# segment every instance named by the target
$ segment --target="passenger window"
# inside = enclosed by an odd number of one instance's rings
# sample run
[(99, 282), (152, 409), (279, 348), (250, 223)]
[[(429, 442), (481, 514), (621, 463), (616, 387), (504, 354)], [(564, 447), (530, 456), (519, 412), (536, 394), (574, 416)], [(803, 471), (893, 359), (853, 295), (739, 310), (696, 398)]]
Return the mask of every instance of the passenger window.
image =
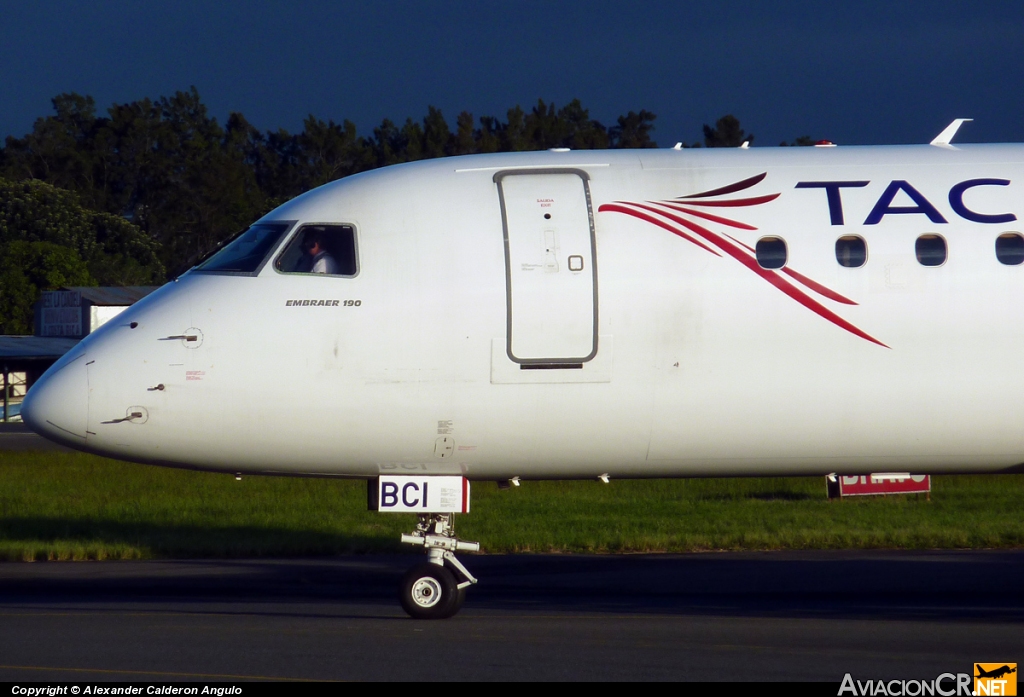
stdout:
[(858, 236), (842, 236), (836, 242), (835, 249), (836, 259), (841, 266), (851, 268), (862, 267), (866, 262), (866, 257), (867, 253), (865, 240)]
[(933, 267), (942, 265), (946, 261), (947, 255), (946, 241), (941, 236), (933, 234), (927, 234), (919, 237), (916, 241), (915, 247), (917, 259), (921, 265)]
[(997, 237), (995, 245), (996, 254), (998, 261), (1005, 265), (1020, 265), (1024, 260), (1024, 236), (1017, 233), (1006, 233)]
[(782, 268), (787, 263), (787, 250), (786, 243), (780, 237), (764, 237), (757, 241), (755, 250), (757, 261), (762, 268), (771, 269), (775, 269)]
[(355, 276), (357, 272), (357, 264), (355, 238), (355, 229), (350, 225), (318, 225), (304, 225), (297, 233), (288, 246), (275, 262), (275, 269), (285, 273), (296, 273), (319, 274), (338, 276)]

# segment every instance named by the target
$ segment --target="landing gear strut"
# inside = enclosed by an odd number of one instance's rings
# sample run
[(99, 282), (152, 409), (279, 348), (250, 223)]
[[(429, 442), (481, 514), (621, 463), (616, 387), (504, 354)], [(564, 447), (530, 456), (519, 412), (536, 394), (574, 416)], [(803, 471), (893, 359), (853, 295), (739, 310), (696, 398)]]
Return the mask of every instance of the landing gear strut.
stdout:
[(400, 588), (400, 601), (403, 608), (413, 619), (442, 619), (450, 617), (457, 613), (463, 604), (467, 587), (478, 582), (455, 556), (454, 551), (479, 551), (479, 543), (458, 540), (455, 536), (452, 521), (452, 514), (433, 514), (419, 514), (419, 521), (413, 534), (402, 534), (401, 542), (426, 547), (428, 562), (417, 564), (404, 575)]

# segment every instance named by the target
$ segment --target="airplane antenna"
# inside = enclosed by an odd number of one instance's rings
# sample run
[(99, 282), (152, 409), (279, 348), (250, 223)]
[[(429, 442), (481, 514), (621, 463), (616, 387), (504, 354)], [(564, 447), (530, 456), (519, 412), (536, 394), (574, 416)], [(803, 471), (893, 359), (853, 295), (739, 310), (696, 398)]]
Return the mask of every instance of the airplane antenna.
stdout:
[(683, 145), (682, 142), (677, 142), (673, 147), (674, 150), (681, 150)]
[(749, 149), (749, 147), (750, 141), (748, 140), (742, 143), (739, 147), (741, 149)]
[(943, 131), (930, 142), (931, 145), (945, 147), (949, 147), (953, 138), (963, 123), (974, 120), (970, 118), (957, 118), (952, 121)]

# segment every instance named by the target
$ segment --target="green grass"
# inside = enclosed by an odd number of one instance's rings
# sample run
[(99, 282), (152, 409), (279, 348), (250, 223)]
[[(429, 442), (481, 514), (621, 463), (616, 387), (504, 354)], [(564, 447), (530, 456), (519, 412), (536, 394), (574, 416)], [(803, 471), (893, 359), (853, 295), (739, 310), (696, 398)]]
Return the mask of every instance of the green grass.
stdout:
[[(491, 482), (473, 486), (472, 513), (456, 519), (460, 537), (480, 541), (486, 552), (663, 552), (827, 548), (967, 548), (1024, 546), (1024, 518), (1020, 504), (1024, 475), (934, 477), (931, 502), (922, 496), (872, 497), (830, 502), (825, 499), (823, 478), (777, 478), (584, 482), (524, 482), (522, 487), (501, 491)], [(364, 481), (247, 477), (239, 482), (229, 475), (191, 472), (129, 464), (77, 453), (9, 452), (0, 455), (0, 560), (125, 559), (207, 557), (304, 556), (401, 551), (398, 535), (413, 528), (414, 516), (366, 512)]]

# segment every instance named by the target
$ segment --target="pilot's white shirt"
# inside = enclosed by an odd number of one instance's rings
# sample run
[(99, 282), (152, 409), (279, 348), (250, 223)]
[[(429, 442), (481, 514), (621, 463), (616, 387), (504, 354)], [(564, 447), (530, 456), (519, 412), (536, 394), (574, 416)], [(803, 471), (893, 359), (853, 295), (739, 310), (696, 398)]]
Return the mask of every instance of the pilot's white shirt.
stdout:
[(336, 260), (327, 251), (322, 251), (313, 258), (311, 269), (311, 273), (328, 274), (336, 274), (340, 273), (340, 268)]

